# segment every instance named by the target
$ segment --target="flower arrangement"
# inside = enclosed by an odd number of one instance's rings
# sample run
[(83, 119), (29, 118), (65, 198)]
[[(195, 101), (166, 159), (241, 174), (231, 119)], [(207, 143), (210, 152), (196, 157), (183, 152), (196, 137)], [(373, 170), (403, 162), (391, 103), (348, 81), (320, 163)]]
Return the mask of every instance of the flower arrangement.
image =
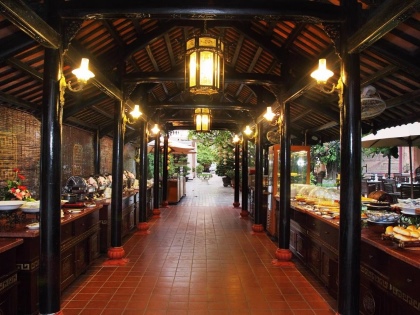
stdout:
[(27, 200), (31, 200), (31, 194), (27, 188), (28, 187), (21, 184), (21, 181), (25, 179), (25, 176), (21, 174), (19, 168), (18, 170), (17, 168), (12, 170), (15, 172), (15, 179), (13, 180), (7, 180), (6, 182), (6, 186), (3, 187), (3, 191), (2, 198), (4, 200), (21, 200), (25, 201)]

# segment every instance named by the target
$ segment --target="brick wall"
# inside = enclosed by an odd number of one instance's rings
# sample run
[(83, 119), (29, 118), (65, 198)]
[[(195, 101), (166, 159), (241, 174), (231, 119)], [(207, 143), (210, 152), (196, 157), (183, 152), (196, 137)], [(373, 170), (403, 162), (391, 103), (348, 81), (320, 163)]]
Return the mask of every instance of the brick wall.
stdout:
[[(41, 129), (41, 123), (34, 117), (27, 113), (7, 108), (0, 107), (0, 181), (14, 178), (13, 169), (18, 168), (26, 178), (23, 182), (37, 197), (39, 193)], [(94, 173), (94, 133), (73, 127), (64, 125), (63, 129), (62, 152), (62, 185), (63, 187), (69, 177), (75, 175), (79, 175), (86, 178)], [(101, 174), (108, 173), (112, 173), (112, 160), (113, 142), (112, 138), (104, 137), (100, 141), (100, 170)], [(133, 159), (135, 148), (130, 144), (124, 145), (124, 168), (133, 172), (135, 167), (135, 163)]]

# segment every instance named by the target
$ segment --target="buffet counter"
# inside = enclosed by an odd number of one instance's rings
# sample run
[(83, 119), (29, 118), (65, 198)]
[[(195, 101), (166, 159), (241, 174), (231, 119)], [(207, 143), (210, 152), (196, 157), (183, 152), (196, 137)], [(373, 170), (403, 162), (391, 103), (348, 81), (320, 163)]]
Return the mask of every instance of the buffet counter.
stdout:
[[(99, 233), (100, 229), (99, 214), (98, 210), (102, 208), (102, 204), (97, 203), (94, 207), (79, 209), (65, 209), (64, 215), (61, 219), (61, 290), (63, 290), (88, 268), (91, 263), (99, 256), (100, 242)], [(38, 314), (38, 281), (40, 242), (39, 231), (31, 225), (35, 219), (35, 214), (26, 214), (26, 218), (24, 218), (12, 228), (0, 231), (0, 237), (3, 238), (13, 239), (20, 238), (23, 243), (16, 248), (16, 259), (18, 287), (17, 286), (18, 296), (17, 310), (18, 314)], [(5, 314), (14, 314), (5, 312)]]
[[(418, 289), (420, 285), (420, 247), (401, 248), (391, 240), (383, 240), (381, 234), (367, 227), (362, 229), (361, 236), (361, 251), (360, 255), (361, 261), (360, 314), (378, 315), (391, 314), (395, 315), (418, 314), (420, 310), (420, 293)], [(292, 201), (291, 218), (290, 249), (323, 283), (331, 295), (336, 298), (338, 290), (338, 265), (339, 219), (325, 218)]]
[(17, 278), (16, 257), (16, 253), (17, 247), (23, 243), (23, 239), (5, 238), (0, 238), (0, 314), (16, 314), (17, 310), (17, 285), (18, 283)]
[[(123, 195), (122, 202), (122, 209), (121, 232), (123, 238), (127, 235), (135, 228), (139, 218), (139, 208), (138, 204), (139, 200), (139, 195), (138, 190), (132, 190), (127, 192)], [(100, 251), (105, 254), (111, 246), (111, 199), (104, 199), (102, 200), (96, 200), (96, 202), (101, 204), (102, 208), (99, 210), (100, 228)]]

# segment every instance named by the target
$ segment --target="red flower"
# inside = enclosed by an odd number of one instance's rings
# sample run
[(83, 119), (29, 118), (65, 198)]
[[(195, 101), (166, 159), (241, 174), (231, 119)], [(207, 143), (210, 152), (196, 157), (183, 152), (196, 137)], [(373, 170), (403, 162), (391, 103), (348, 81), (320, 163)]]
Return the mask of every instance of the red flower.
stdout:
[(17, 175), (20, 180), (24, 180), (25, 178), (25, 176), (20, 174), (17, 174)]
[(21, 185), (19, 185), (18, 188), (19, 189), (22, 191), (27, 190), (27, 186)]

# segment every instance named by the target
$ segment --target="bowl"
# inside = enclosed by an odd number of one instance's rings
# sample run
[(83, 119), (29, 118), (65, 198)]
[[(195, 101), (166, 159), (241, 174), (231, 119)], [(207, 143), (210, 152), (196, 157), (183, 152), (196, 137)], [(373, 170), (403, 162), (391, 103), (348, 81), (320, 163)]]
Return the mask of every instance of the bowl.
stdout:
[(15, 200), (11, 200), (9, 201), (0, 201), (0, 211), (11, 211), (15, 210), (19, 208), (26, 203), (25, 201)]
[(366, 210), (365, 213), (368, 219), (368, 221), (375, 222), (385, 222), (383, 223), (397, 222), (399, 219), (400, 215), (394, 212), (382, 211), (378, 211)]

